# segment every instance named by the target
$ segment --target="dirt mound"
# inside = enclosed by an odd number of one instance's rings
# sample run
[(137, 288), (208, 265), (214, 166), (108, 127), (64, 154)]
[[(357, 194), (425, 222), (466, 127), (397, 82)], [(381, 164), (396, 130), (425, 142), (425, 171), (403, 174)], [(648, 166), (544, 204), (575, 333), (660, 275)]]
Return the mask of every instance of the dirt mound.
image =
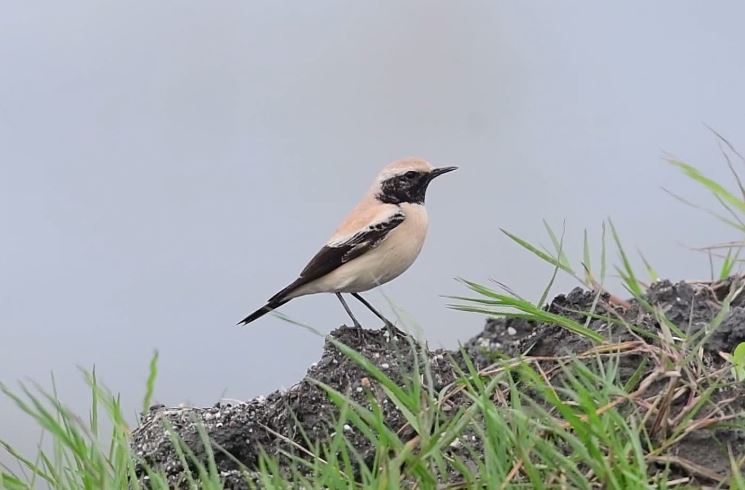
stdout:
[[(651, 463), (672, 468), (672, 474), (691, 478), (691, 482), (717, 483), (731, 471), (729, 450), (741, 455), (745, 446), (745, 434), (716, 423), (745, 412), (745, 388), (732, 382), (712, 395), (706, 407), (697, 406), (709, 375), (730, 369), (719, 352), (731, 352), (745, 337), (745, 295), (731, 295), (728, 307), (723, 299), (738, 284), (731, 280), (715, 284), (700, 284), (657, 282), (648, 289), (645, 305), (634, 301), (617, 303), (607, 296), (579, 289), (553, 299), (549, 311), (572, 318), (604, 336), (619, 355), (619, 376), (624, 383), (637, 373), (643, 379), (629, 399), (648, 412), (649, 434), (663, 434), (696, 410), (688, 429), (660, 454), (650, 458)], [(381, 387), (352, 360), (327, 339), (321, 359), (309, 369), (304, 379), (289, 390), (237, 404), (220, 403), (210, 408), (178, 408), (154, 407), (142, 417), (141, 425), (133, 432), (133, 446), (144, 465), (165, 469), (174, 485), (179, 484), (183, 470), (163, 422), (168, 423), (199, 460), (206, 454), (198, 428), (200, 423), (219, 449), (214, 452), (217, 466), (230, 488), (244, 488), (237, 472), (239, 462), (250, 470), (256, 468), (262, 450), (283, 460), (282, 452), (301, 454), (308, 441), (325, 441), (336, 431), (337, 409), (318, 382), (323, 383), (364, 405), (371, 392), (380, 401), (389, 428), (403, 430), (402, 439), (407, 438), (405, 417), (390, 403)], [(463, 346), (478, 368), (485, 368), (499, 358), (529, 356), (537, 362), (549, 363), (565, 356), (583, 357), (597, 348), (591, 341), (558, 326), (513, 318), (488, 320), (484, 331)], [(399, 384), (412, 381), (406, 377), (425, 355), (429, 362), (435, 391), (441, 391), (457, 379), (452, 363), (462, 364), (461, 352), (429, 351), (401, 331), (369, 330), (342, 327), (329, 334), (360, 353)], [(675, 366), (675, 355), (660, 338), (676, 342), (675, 335), (660, 326), (662, 315), (688, 335), (702, 339), (695, 372), (679, 372), (659, 366)], [(364, 436), (346, 425), (345, 434), (366, 461), (372, 463), (374, 449)], [(467, 402), (467, 398), (450, 397), (445, 413)], [(713, 333), (705, 331), (714, 323), (719, 325)], [(639, 373), (639, 365), (650, 366)]]
[[(396, 410), (376, 383), (372, 382), (359, 366), (327, 340), (320, 361), (311, 366), (302, 380), (288, 390), (238, 404), (219, 403), (209, 408), (168, 408), (161, 406), (153, 407), (142, 419), (140, 427), (133, 432), (135, 453), (149, 466), (162, 468), (177, 480), (182, 468), (168, 433), (163, 428), (166, 421), (201, 461), (206, 453), (196, 425), (203, 424), (210, 439), (248, 468), (257, 468), (261, 448), (274, 456), (282, 451), (297, 452), (297, 445), (306, 446), (305, 437), (313, 441), (326, 440), (335, 430), (338, 411), (318, 382), (323, 383), (361, 403), (366, 403), (367, 388), (374, 390), (379, 398), (390, 427), (402, 427), (406, 421), (400, 412)], [(399, 384), (404, 382), (402, 373), (410, 372), (417, 359), (417, 344), (412, 338), (397, 330), (368, 330), (342, 326), (329, 335), (359, 352)], [(441, 389), (454, 381), (454, 373), (445, 351), (427, 352), (436, 389)], [(348, 428), (345, 436), (357, 447), (364, 458), (372, 460), (374, 449), (363, 435)], [(219, 469), (229, 477), (238, 467), (235, 460), (218, 450), (214, 455)]]
[[(722, 301), (736, 284), (731, 280), (710, 284), (660, 281), (650, 286), (646, 296), (649, 305), (690, 336), (702, 336), (699, 379), (686, 379), (683, 375), (673, 384), (661, 371), (655, 380), (645, 372), (651, 381), (644, 394), (647, 399), (656, 401), (663, 390), (673, 395), (662, 413), (669, 419), (680, 420), (693, 410), (698, 397), (706, 390), (705, 377), (729, 367), (720, 353), (731, 353), (739, 343), (745, 341), (745, 298), (741, 295), (734, 296), (727, 310), (723, 311)], [(720, 426), (715, 415), (721, 405), (721, 420), (733, 414), (745, 415), (745, 385), (720, 388), (711, 396), (710, 413), (699, 418), (700, 429), (694, 425), (658, 462), (678, 464), (674, 475), (684, 475), (718, 481), (732, 469), (727, 448), (732, 448), (734, 454), (742, 454), (745, 443), (745, 432)], [(558, 326), (541, 324), (513, 318), (487, 321), (484, 331), (468, 342), (468, 352), (481, 365), (489, 364), (497, 353), (515, 356), (522, 354), (537, 357), (558, 357), (584, 354), (593, 348), (592, 342)], [(659, 316), (649, 312), (647, 307), (633, 301), (625, 307), (614, 307), (605, 295), (597, 304), (589, 325), (591, 329), (604, 335), (610, 343), (618, 345), (638, 343), (645, 335), (652, 345), (660, 332)], [(597, 294), (577, 288), (568, 294), (555, 297), (548, 310), (583, 323), (587, 321), (587, 312), (591, 311)], [(640, 349), (619, 358), (619, 378), (625, 384), (642, 363), (659, 364), (648, 357), (665, 353)], [(720, 313), (725, 313), (718, 327), (710, 333), (705, 331)], [(628, 329), (628, 325), (636, 327), (638, 332)]]

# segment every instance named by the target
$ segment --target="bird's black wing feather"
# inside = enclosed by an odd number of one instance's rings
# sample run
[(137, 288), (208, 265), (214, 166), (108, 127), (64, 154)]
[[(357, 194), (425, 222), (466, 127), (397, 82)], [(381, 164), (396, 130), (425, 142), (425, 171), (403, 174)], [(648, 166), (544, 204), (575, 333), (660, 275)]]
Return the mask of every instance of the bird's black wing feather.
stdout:
[(355, 234), (344, 242), (337, 245), (323, 247), (310, 261), (300, 274), (299, 278), (287, 287), (272, 297), (269, 301), (278, 301), (297, 288), (304, 285), (329, 273), (343, 264), (356, 258), (374, 248), (386, 237), (388, 233), (402, 223), (405, 218), (404, 213), (399, 211), (386, 220), (372, 225), (366, 229)]

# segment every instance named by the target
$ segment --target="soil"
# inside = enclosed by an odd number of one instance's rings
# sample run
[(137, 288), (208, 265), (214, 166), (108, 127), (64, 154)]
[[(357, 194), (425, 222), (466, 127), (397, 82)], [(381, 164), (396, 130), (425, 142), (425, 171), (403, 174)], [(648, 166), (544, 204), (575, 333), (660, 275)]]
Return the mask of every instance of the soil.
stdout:
[[(200, 425), (215, 445), (214, 458), (227, 488), (248, 488), (238, 471), (238, 461), (250, 470), (257, 468), (261, 451), (277, 457), (281, 464), (289, 464), (283, 453), (302, 455), (308, 441), (327, 441), (339, 427), (334, 423), (339, 413), (319, 383), (325, 384), (366, 406), (371, 395), (382, 405), (388, 426), (394, 429), (404, 428), (400, 435), (404, 440), (415, 436), (406, 432), (406, 420), (387, 398), (382, 388), (327, 338), (321, 359), (309, 368), (305, 377), (291, 389), (240, 403), (220, 403), (208, 408), (170, 408), (157, 405), (142, 415), (140, 426), (133, 432), (133, 448), (141, 460), (139, 476), (146, 481), (145, 466), (165, 470), (173, 487), (186, 486), (182, 465), (165, 427), (169, 425), (199, 461), (207, 455), (198, 429)], [(729, 292), (742, 284), (738, 278), (716, 283), (694, 283), (661, 281), (651, 285), (646, 294), (646, 306), (634, 301), (622, 301), (579, 288), (553, 299), (547, 310), (584, 322), (592, 310), (589, 327), (617, 345), (639, 345), (643, 339), (659, 350), (631, 349), (620, 358), (619, 377), (626, 383), (641, 365), (650, 367), (642, 374), (647, 377), (658, 364), (653, 357), (664, 351), (659, 345), (667, 330), (660, 327), (660, 313), (689, 335), (708, 336), (698, 355), (700, 389), (706, 389), (706, 377), (729, 370), (720, 352), (731, 353), (738, 343), (745, 341), (745, 294), (735, 295), (727, 309), (722, 303)], [(522, 355), (535, 356), (548, 361), (565, 355), (580, 355), (594, 347), (590, 340), (555, 325), (536, 323), (516, 318), (488, 319), (483, 331), (463, 346), (480, 370), (497, 360)], [(731, 468), (729, 452), (741, 456), (745, 451), (745, 433), (722, 424), (700, 423), (649, 463), (668, 468), (667, 478), (684, 478), (691, 485), (715, 485), (728, 477)], [(411, 337), (395, 329), (368, 330), (342, 326), (329, 335), (354, 349), (402, 386), (412, 379), (400, 373), (410, 373), (422, 359), (422, 349)], [(651, 410), (664, 411), (664, 417), (650, 417), (651, 433), (664, 433), (670, 421), (684, 416), (699, 392), (693, 382), (681, 375), (679, 381), (668, 372), (650, 380), (644, 399), (675, 391), (675, 397), (656, 396), (664, 402)], [(730, 383), (713, 395), (712, 407), (704, 409), (696, 420), (745, 414), (745, 384)], [(460, 352), (423, 349), (429, 360), (433, 387), (438, 392), (457, 380), (452, 364), (463, 364)], [(363, 435), (350, 426), (343, 426), (345, 434), (366, 461), (372, 463), (374, 449)], [(443, 409), (454, 412), (468, 400), (454, 395)], [(465, 460), (474, 452), (459, 443), (448, 448)], [(714, 333), (704, 331), (719, 314), (722, 321)], [(623, 322), (639, 327), (632, 333)]]

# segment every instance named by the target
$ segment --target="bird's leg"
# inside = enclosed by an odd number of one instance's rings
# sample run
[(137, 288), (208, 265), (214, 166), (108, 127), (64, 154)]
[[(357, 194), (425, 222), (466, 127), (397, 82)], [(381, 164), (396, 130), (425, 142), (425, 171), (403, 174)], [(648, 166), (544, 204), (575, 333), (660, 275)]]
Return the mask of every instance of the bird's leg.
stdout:
[(345, 310), (352, 320), (354, 324), (354, 326), (358, 328), (362, 328), (361, 324), (357, 321), (348, 305), (342, 296), (341, 293), (337, 292), (335, 294), (343, 306)]
[(353, 297), (354, 297), (358, 300), (370, 310), (376, 316), (383, 321), (386, 327), (390, 329), (395, 329), (395, 326), (387, 319), (380, 313), (367, 301), (357, 293), (351, 293)]

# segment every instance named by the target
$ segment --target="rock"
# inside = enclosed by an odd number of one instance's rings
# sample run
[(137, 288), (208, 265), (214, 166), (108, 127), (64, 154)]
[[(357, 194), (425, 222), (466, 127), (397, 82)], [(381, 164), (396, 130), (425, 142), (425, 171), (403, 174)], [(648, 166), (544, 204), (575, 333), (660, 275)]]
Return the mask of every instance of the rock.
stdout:
[[(142, 415), (141, 424), (133, 433), (132, 445), (140, 460), (138, 475), (144, 478), (146, 467), (158, 468), (166, 472), (173, 487), (184, 486), (183, 469), (165, 426), (170, 426), (199, 461), (206, 453), (198, 427), (203, 426), (207, 436), (220, 448), (214, 450), (215, 461), (227, 488), (246, 488), (236, 460), (251, 470), (257, 469), (261, 449), (283, 461), (282, 452), (298, 454), (298, 447), (306, 447), (306, 437), (312, 441), (327, 441), (337, 428), (335, 421), (340, 412), (320, 385), (326, 385), (363, 405), (369, 405), (369, 396), (377, 398), (389, 427), (400, 432), (403, 438), (414, 436), (402, 414), (389, 401), (378, 383), (327, 339), (321, 359), (309, 368), (305, 377), (289, 390), (239, 403), (221, 403), (209, 408), (172, 408), (157, 406)], [(328, 336), (357, 351), (400, 385), (407, 383), (425, 355), (430, 366), (434, 391), (438, 392), (457, 379), (451, 361), (463, 364), (460, 352), (432, 351), (398, 330), (370, 330), (340, 327)], [(484, 331), (464, 344), (464, 349), (480, 369), (499, 359), (525, 355), (550, 357), (581, 353), (593, 346), (592, 342), (555, 325), (539, 324), (519, 318), (487, 319)], [(608, 296), (577, 288), (568, 294), (557, 296), (547, 308), (550, 312), (570, 317), (614, 342), (637, 340), (642, 333), (653, 340), (660, 332), (656, 316), (634, 300), (626, 307), (612, 305)], [(694, 284), (660, 281), (650, 286), (645, 299), (682, 329), (694, 334), (707, 326), (722, 309), (721, 301), (736, 281), (714, 284)], [(740, 432), (715, 429), (708, 432), (694, 431), (670, 450), (721, 474), (729, 470), (728, 446), (743, 447), (745, 439)], [(731, 352), (739, 342), (745, 341), (745, 299), (736, 297), (716, 332), (710, 334), (703, 347), (710, 370), (715, 370), (724, 365), (718, 351)], [(364, 460), (372, 464), (375, 449), (363, 435), (347, 424), (342, 430)], [(642, 362), (641, 353), (620, 357), (619, 371), (622, 381), (627, 380)], [(736, 387), (715, 395), (716, 400), (740, 396), (734, 407), (745, 411), (745, 390)], [(448, 447), (466, 462), (475, 447), (467, 447), (465, 434)], [(443, 408), (443, 413), (454, 413), (467, 399), (454, 397)], [(636, 335), (628, 331), (624, 321), (641, 329)], [(660, 383), (652, 390), (661, 390), (664, 383)]]
[[(327, 440), (335, 430), (335, 421), (339, 412), (318, 383), (325, 384), (365, 405), (370, 392), (381, 401), (387, 424), (396, 429), (403, 427), (406, 421), (402, 414), (387, 400), (383, 391), (362, 369), (327, 340), (321, 359), (308, 370), (305, 378), (285, 392), (278, 392), (243, 403), (227, 405), (218, 404), (209, 408), (177, 408), (155, 407), (142, 416), (141, 425), (133, 433), (133, 448), (142, 461), (138, 472), (144, 474), (145, 465), (165, 470), (174, 486), (182, 483), (178, 477), (184, 472), (164, 425), (170, 425), (198, 460), (202, 460), (206, 454), (198, 428), (200, 424), (214, 442), (234, 457), (229, 457), (222, 451), (216, 450), (214, 454), (218, 469), (227, 474), (238, 469), (237, 460), (249, 468), (256, 468), (262, 446), (269, 454), (278, 455), (282, 451), (297, 453), (297, 446), (306, 446), (304, 434), (312, 441)], [(451, 364), (443, 351), (428, 351), (425, 346), (418, 346), (415, 340), (399, 331), (362, 329), (342, 327), (332, 332), (330, 336), (359, 352), (399, 384), (406, 383), (406, 374), (412, 372), (415, 362), (422, 359), (415, 353), (417, 349), (424, 349), (429, 360), (435, 390), (440, 390), (455, 379)], [(363, 435), (352, 429), (344, 434), (355, 446), (363, 457), (372, 461), (374, 449)]]

